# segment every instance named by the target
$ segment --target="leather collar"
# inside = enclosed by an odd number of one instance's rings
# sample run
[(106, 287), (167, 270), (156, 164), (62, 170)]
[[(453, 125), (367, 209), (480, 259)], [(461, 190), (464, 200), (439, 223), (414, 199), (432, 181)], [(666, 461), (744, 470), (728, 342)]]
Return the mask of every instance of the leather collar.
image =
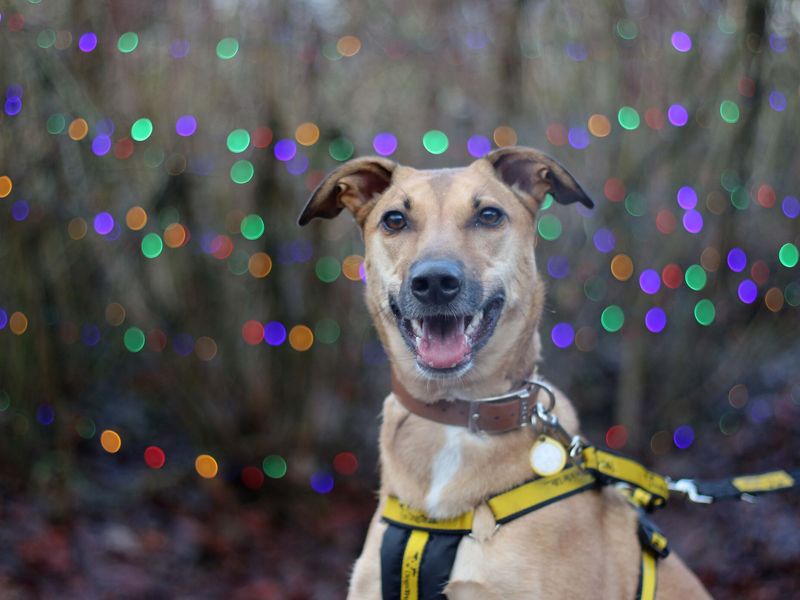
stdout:
[(551, 398), (551, 409), (554, 398), (550, 389), (537, 381), (526, 381), (524, 387), (502, 396), (485, 399), (472, 400), (452, 399), (440, 399), (430, 403), (424, 402), (411, 395), (392, 371), (392, 390), (401, 405), (415, 415), (441, 424), (464, 427), (475, 433), (501, 434), (531, 425), (531, 416), (535, 406), (540, 388), (545, 390)]

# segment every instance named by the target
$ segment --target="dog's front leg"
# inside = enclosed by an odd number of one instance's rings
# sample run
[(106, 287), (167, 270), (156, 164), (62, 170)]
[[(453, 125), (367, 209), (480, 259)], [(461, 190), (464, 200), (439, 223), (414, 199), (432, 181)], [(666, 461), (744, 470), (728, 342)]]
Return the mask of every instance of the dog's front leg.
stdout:
[(381, 600), (381, 589), (380, 550), (383, 537), (387, 525), (381, 521), (381, 506), (379, 506), (371, 522), (363, 549), (353, 568), (347, 600)]

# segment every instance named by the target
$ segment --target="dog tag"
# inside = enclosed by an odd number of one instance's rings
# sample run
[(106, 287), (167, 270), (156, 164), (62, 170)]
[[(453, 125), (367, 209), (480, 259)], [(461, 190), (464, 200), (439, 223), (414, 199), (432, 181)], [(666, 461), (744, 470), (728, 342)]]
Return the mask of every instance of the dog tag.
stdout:
[(533, 445), (530, 452), (530, 463), (533, 471), (538, 475), (543, 477), (555, 474), (561, 471), (567, 463), (567, 453), (563, 445), (554, 439), (546, 435), (540, 435)]

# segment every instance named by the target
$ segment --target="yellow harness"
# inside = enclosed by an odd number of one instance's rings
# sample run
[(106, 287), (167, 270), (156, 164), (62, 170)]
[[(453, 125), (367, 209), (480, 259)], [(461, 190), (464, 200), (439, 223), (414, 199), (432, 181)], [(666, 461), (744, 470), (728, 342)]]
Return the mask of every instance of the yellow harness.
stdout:
[[(502, 525), (529, 513), (576, 494), (610, 483), (628, 485), (628, 497), (636, 507), (649, 508), (663, 505), (669, 493), (667, 481), (662, 477), (649, 471), (635, 461), (591, 447), (583, 449), (580, 466), (569, 467), (554, 475), (534, 479), (486, 500), (497, 524)], [(470, 534), (472, 530), (474, 511), (467, 512), (454, 518), (442, 520), (431, 519), (425, 512), (406, 506), (394, 497), (388, 497), (382, 513), (383, 520), (392, 527), (409, 530), (410, 534), (400, 539), (406, 541), (400, 564), (399, 590), (384, 589), (384, 600), (399, 598), (403, 600), (428, 600), (428, 596), (420, 595), (420, 579), (427, 546), (433, 535), (461, 536)], [(642, 553), (638, 600), (652, 600), (655, 596), (656, 558), (666, 556), (668, 552), (666, 537), (642, 514), (639, 528)], [(451, 569), (456, 549), (452, 548), (452, 556), (448, 558)], [(392, 577), (386, 572), (383, 583)], [(447, 584), (446, 580), (441, 582), (441, 587)], [(390, 584), (385, 587), (395, 588)]]

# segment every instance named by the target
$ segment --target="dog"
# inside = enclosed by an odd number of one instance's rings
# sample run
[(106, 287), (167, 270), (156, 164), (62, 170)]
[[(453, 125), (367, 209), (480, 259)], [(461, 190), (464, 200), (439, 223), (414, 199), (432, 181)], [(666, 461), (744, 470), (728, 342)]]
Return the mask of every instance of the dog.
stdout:
[[(488, 434), (469, 427), (438, 423), (430, 407), (447, 411), (448, 400), (477, 400), (513, 391), (532, 376), (540, 357), (539, 325), (546, 291), (535, 264), (535, 226), (538, 212), (548, 193), (559, 203), (594, 205), (566, 168), (537, 149), (504, 146), (460, 169), (418, 170), (379, 156), (352, 159), (328, 174), (312, 194), (298, 220), (301, 226), (318, 217), (331, 219), (347, 208), (361, 229), (365, 243), (366, 305), (390, 360), (395, 386), (384, 402), (380, 442), (381, 483), (378, 509), (370, 524), (363, 550), (352, 571), (348, 598), (370, 600), (401, 596), (386, 592), (386, 578), (394, 575), (382, 570), (382, 545), (388, 525), (382, 515), (392, 498), (431, 519), (448, 520), (472, 511), (471, 533), (460, 537), (444, 588), (432, 597), (453, 599), (580, 598), (635, 598), (641, 583), (637, 512), (623, 494), (611, 487), (595, 488), (572, 496), (498, 526), (486, 500), (534, 478), (529, 455), (536, 435), (531, 427), (518, 427), (501, 434)], [(673, 554), (658, 562), (656, 598), (685, 600), (710, 597), (694, 574)], [(579, 431), (575, 409), (564, 394), (555, 389), (553, 413), (567, 432)], [(418, 599), (416, 588), (403, 597)]]

